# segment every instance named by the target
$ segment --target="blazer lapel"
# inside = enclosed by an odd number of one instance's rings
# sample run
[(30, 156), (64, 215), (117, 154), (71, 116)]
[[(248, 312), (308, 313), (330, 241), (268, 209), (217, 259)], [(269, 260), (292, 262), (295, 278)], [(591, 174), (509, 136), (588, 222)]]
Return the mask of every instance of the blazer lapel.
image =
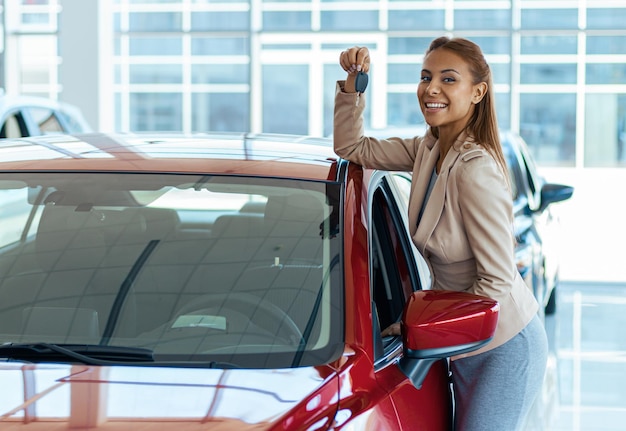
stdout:
[[(450, 170), (458, 158), (460, 153), (451, 148), (446, 155), (440, 172), (431, 193), (414, 236), (415, 242), (420, 245), (420, 252), (425, 256), (425, 247), (439, 221), (444, 208), (446, 188)], [(418, 178), (420, 190), (423, 188), (425, 192), (436, 161), (437, 154), (431, 155), (435, 160), (429, 170), (427, 166), (424, 172), (420, 172)], [(424, 196), (423, 194), (419, 204), (421, 208)], [(438, 153), (438, 144), (435, 147)]]
[(434, 142), (429, 154), (425, 158), (425, 159), (418, 168), (417, 172), (413, 172), (412, 187), (412, 197), (409, 203), (409, 215), (410, 231), (412, 235), (415, 235), (417, 228), (418, 218), (428, 187), (431, 176), (439, 156), (439, 147), (438, 142)]

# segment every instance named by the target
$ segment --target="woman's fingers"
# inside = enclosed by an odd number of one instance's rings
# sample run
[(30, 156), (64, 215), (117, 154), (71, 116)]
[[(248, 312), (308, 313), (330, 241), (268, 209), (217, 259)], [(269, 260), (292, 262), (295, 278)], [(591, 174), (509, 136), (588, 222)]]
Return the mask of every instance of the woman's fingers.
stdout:
[(339, 62), (344, 71), (349, 72), (350, 70), (351, 64), (349, 58), (349, 57), (347, 49), (346, 51), (342, 51), (340, 54), (340, 60)]
[(363, 47), (358, 50), (356, 63), (357, 67), (357, 71), (362, 71), (367, 73), (369, 70), (370, 63), (369, 48)]
[(347, 73), (353, 73), (360, 71), (368, 72), (370, 62), (369, 51), (367, 47), (354, 46), (354, 47), (348, 49), (341, 52), (340, 57), (340, 65)]
[(398, 321), (397, 323), (394, 323), (386, 328), (382, 331), (381, 332), (381, 336), (386, 337), (386, 336), (390, 336), (401, 335), (401, 325)]

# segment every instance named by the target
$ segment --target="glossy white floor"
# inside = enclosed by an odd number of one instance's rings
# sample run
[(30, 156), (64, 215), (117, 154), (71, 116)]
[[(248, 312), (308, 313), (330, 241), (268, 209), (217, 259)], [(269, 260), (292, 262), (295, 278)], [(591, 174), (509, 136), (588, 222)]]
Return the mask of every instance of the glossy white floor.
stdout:
[(527, 431), (603, 431), (626, 430), (626, 322), (626, 262), (624, 248), (626, 241), (626, 206), (622, 197), (626, 183), (626, 168), (585, 169), (555, 168), (539, 170), (549, 181), (572, 185), (575, 189), (572, 199), (555, 205), (554, 210), (559, 217), (563, 228), (561, 266), (561, 284), (558, 292), (557, 313), (545, 320), (552, 354), (542, 396), (541, 411), (544, 415), (529, 425)]
[(623, 331), (626, 326), (626, 284), (604, 284), (584, 282), (578, 283), (571, 282), (560, 285), (556, 314), (546, 320), (552, 355), (543, 395), (543, 410), (549, 413), (544, 417), (546, 425), (532, 424), (527, 430), (572, 431), (603, 431), (626, 430), (626, 336)]

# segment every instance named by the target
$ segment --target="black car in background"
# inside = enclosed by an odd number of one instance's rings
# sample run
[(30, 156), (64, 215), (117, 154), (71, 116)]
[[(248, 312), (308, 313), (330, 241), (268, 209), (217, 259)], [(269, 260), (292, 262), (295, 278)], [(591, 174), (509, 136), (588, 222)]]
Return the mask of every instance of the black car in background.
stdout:
[(556, 290), (559, 280), (560, 237), (562, 234), (558, 218), (551, 210), (551, 204), (569, 199), (573, 193), (573, 187), (549, 182), (539, 175), (533, 159), (524, 140), (518, 135), (509, 131), (503, 131), (500, 136), (508, 166), (513, 198), (514, 222), (517, 244), (516, 253), (518, 269), (529, 286), (531, 286), (537, 299), (543, 306), (546, 314), (553, 314), (556, 310)]
[[(539, 174), (533, 159), (524, 140), (516, 133), (509, 131), (501, 131), (501, 140), (509, 172), (513, 201), (515, 234), (517, 243), (516, 248), (516, 257), (518, 270), (542, 306), (539, 313), (552, 314), (556, 311), (556, 290), (559, 280), (560, 237), (562, 234), (559, 219), (551, 210), (551, 204), (569, 199), (573, 193), (573, 186), (549, 183)], [(416, 126), (412, 128), (396, 127), (366, 130), (364, 135), (384, 138), (394, 136), (405, 137), (421, 135), (425, 132), (424, 126)], [(408, 184), (404, 198), (408, 199)], [(410, 175), (404, 175), (410, 182)]]

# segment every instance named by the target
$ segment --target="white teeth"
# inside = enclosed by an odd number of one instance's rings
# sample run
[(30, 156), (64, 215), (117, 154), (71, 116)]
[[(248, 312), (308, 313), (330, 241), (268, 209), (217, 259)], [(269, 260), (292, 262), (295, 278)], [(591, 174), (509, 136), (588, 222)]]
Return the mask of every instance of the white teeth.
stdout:
[(444, 108), (448, 105), (441, 103), (427, 103), (426, 106), (428, 108)]

